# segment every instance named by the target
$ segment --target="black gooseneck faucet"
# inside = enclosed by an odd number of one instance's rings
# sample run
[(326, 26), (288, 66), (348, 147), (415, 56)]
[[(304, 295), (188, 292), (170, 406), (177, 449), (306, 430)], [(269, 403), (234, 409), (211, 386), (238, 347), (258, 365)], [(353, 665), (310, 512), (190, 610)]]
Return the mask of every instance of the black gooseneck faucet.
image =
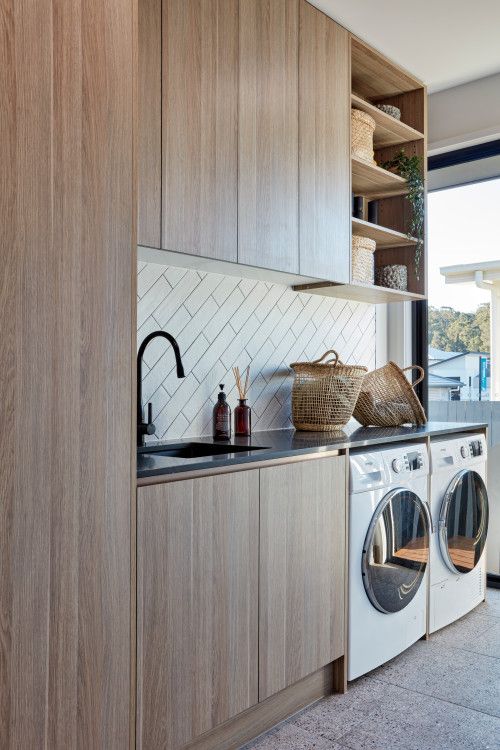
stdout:
[(143, 446), (145, 435), (152, 435), (155, 431), (155, 426), (152, 420), (152, 403), (148, 403), (148, 413), (146, 422), (143, 421), (142, 394), (142, 363), (145, 350), (149, 343), (156, 337), (162, 337), (168, 340), (172, 347), (175, 355), (177, 376), (179, 378), (185, 377), (185, 375), (178, 344), (174, 337), (168, 333), (160, 330), (151, 333), (144, 339), (139, 348), (137, 358), (137, 447)]

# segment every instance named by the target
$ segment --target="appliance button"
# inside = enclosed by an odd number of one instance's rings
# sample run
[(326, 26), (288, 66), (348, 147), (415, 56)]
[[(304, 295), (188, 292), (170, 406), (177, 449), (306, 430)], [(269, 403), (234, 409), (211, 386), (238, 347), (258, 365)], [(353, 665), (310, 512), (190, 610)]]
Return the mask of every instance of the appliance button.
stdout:
[(392, 462), (392, 468), (394, 472), (394, 473), (398, 474), (399, 473), (403, 470), (404, 466), (404, 462), (400, 459), (394, 459)]

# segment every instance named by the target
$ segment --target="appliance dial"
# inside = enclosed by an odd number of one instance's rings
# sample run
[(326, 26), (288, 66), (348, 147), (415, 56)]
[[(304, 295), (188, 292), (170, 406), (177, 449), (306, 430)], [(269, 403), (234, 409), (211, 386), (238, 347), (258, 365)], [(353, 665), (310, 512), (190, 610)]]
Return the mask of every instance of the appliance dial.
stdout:
[(462, 458), (464, 459), (468, 458), (469, 454), (469, 452), (467, 446), (463, 445), (462, 444), (460, 451)]
[(404, 463), (402, 459), (394, 459), (392, 462), (392, 467), (393, 471), (397, 474), (401, 472), (402, 471), (404, 467)]

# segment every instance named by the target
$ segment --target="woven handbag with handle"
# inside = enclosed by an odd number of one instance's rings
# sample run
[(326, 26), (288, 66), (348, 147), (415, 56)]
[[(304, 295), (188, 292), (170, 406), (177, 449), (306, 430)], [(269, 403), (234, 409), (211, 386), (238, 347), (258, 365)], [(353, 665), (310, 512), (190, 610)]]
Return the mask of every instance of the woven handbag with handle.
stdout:
[(335, 350), (329, 350), (320, 358), (312, 362), (296, 362), (289, 366), (296, 372), (292, 392), (292, 420), (296, 430), (317, 431), (328, 431), (342, 428), (351, 418), (367, 369), (366, 367), (342, 364)]
[[(425, 413), (419, 400), (413, 388), (424, 379), (425, 375), (424, 369), (416, 365), (403, 369), (399, 368), (394, 362), (389, 362), (386, 366), (366, 374), (353, 414), (356, 420), (364, 426), (379, 426), (388, 427), (406, 424), (422, 425), (427, 422)], [(413, 385), (409, 382), (404, 373), (414, 369), (419, 370), (420, 376)]]

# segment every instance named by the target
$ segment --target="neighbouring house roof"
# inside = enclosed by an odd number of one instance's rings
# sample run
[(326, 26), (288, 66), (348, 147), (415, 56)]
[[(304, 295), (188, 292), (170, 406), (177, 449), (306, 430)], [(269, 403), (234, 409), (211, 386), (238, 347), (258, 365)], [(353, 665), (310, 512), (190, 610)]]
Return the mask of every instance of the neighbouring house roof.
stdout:
[(458, 387), (460, 388), (465, 386), (465, 383), (461, 382), (458, 378), (448, 377), (439, 376), (433, 373), (429, 373), (428, 378), (428, 386), (431, 388), (441, 387), (454, 388)]
[(491, 355), (486, 352), (464, 352), (462, 353), (448, 353), (452, 355), (452, 356), (433, 362), (429, 364), (429, 368), (436, 367), (450, 361), (469, 356), (484, 357), (488, 357)]
[(455, 356), (459, 356), (461, 354), (458, 352), (450, 352), (446, 351), (433, 347), (428, 347), (428, 354), (429, 360), (440, 360), (438, 361), (446, 360)]

